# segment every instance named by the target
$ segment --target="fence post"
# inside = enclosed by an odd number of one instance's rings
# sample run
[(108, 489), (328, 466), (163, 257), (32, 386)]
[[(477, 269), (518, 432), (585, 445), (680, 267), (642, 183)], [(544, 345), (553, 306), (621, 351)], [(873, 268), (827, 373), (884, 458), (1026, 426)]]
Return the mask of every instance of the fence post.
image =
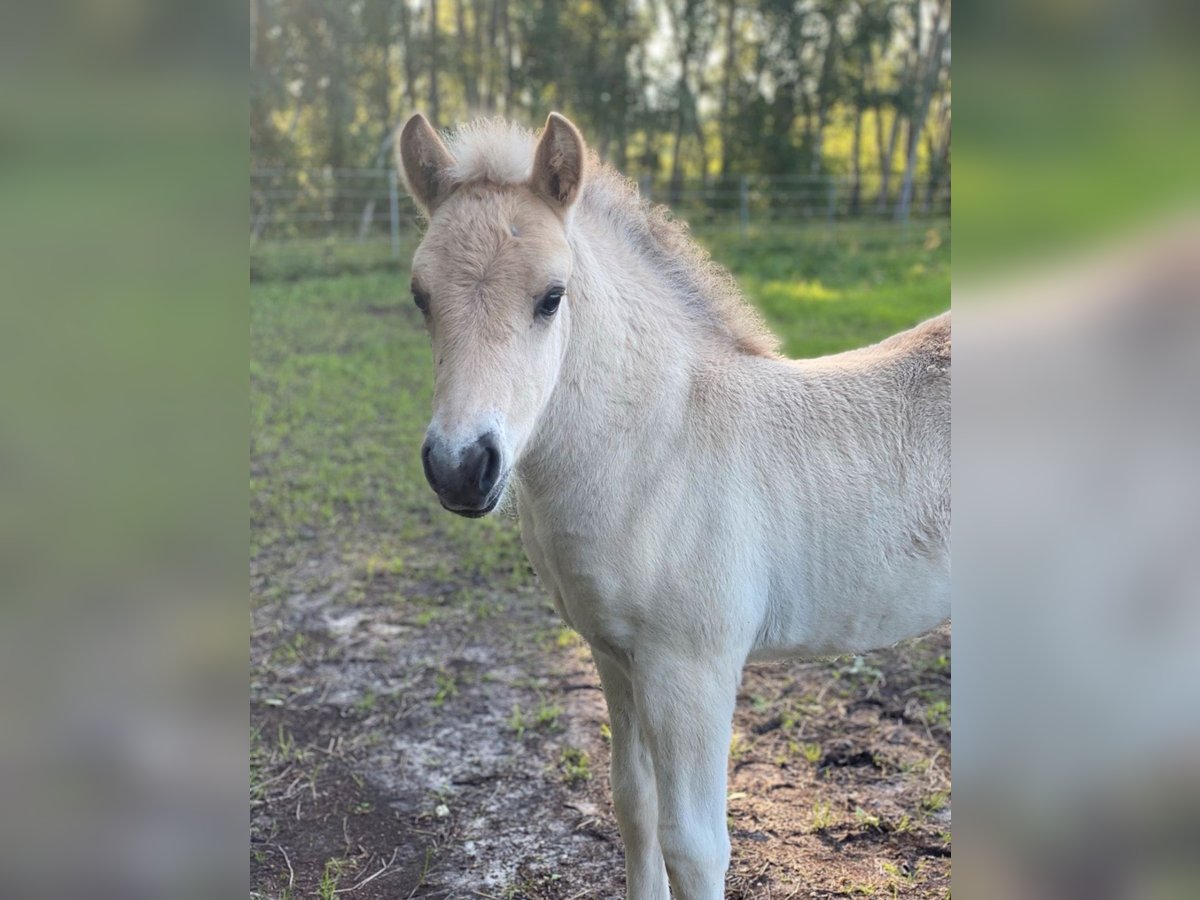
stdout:
[(748, 234), (749, 216), (749, 208), (748, 179), (746, 175), (742, 174), (739, 181), (739, 217), (741, 234), (744, 238)]
[(400, 254), (399, 243), (399, 212), (397, 174), (395, 168), (388, 168), (388, 175), (390, 218), (392, 255), (398, 258)]

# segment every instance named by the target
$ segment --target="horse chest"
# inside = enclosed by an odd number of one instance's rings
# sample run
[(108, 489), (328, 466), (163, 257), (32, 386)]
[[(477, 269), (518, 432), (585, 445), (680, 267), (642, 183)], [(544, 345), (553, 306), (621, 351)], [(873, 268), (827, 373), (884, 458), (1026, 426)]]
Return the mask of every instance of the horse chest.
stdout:
[(622, 587), (623, 579), (610, 563), (611, 555), (587, 535), (568, 530), (545, 514), (540, 515), (529, 503), (519, 503), (522, 540), (531, 564), (550, 594), (558, 614), (591, 644), (619, 656), (631, 646), (636, 612), (628, 607), (629, 592)]

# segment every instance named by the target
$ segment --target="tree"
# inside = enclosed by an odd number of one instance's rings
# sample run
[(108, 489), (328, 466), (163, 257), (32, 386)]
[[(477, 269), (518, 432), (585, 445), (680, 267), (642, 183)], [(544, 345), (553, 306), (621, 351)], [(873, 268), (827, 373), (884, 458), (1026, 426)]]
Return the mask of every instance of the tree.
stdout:
[[(623, 169), (670, 176), (670, 200), (682, 198), (684, 182), (719, 172), (724, 185), (744, 174), (849, 177), (848, 211), (857, 215), (873, 203), (877, 213), (902, 218), (933, 207), (950, 182), (950, 0), (453, 0), (251, 0), (251, 149), (253, 166), (296, 169), (374, 167), (386, 165), (386, 141), (397, 120), (419, 108), (442, 127), (478, 111), (498, 111), (527, 125), (538, 125), (552, 108), (576, 118), (597, 152)], [(791, 203), (787, 192), (776, 192), (769, 202)], [(334, 188), (331, 210), (346, 205)], [(256, 210), (266, 209), (266, 189), (256, 201)], [(301, 184), (276, 184), (297, 193)]]
[(949, 0), (939, 0), (929, 30), (930, 34), (921, 40), (926, 31), (922, 15), (923, 0), (913, 0), (914, 41), (916, 61), (912, 81), (911, 103), (908, 117), (906, 161), (900, 196), (896, 206), (895, 219), (906, 222), (910, 213), (920, 136), (924, 129), (930, 106), (949, 48)]

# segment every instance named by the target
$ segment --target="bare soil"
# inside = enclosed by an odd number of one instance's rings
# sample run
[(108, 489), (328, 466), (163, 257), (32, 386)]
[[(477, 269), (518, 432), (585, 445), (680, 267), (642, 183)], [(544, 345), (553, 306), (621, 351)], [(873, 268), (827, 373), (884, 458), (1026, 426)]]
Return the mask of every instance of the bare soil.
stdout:
[[(623, 896), (623, 856), (609, 800), (606, 712), (587, 649), (558, 620), (537, 585), (463, 591), (453, 574), (444, 582), (349, 568), (335, 555), (280, 572), (281, 560), (259, 559), (255, 564), (258, 592), (279, 597), (254, 608), (252, 644), (252, 889), (258, 896), (386, 898), (430, 897), (579, 898)], [(887, 651), (855, 659), (750, 667), (743, 682), (731, 750), (729, 820), (734, 852), (726, 889), (730, 898), (949, 897), (950, 853), (949, 634), (944, 632)], [(268, 573), (286, 583), (266, 591)]]

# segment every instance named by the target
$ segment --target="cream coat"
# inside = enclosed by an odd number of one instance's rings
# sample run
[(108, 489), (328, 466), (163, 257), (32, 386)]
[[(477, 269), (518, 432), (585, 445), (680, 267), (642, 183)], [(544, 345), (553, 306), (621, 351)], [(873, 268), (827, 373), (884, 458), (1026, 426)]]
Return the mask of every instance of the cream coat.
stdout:
[[(726, 768), (735, 695), (746, 660), (869, 650), (924, 632), (945, 620), (950, 613), (950, 318), (948, 313), (869, 348), (809, 361), (785, 360), (728, 278), (664, 215), (641, 202), (628, 184), (590, 158), (575, 127), (553, 114), (535, 149), (533, 136), (496, 121), (462, 129), (446, 148), (422, 117), (413, 117), (398, 142), (400, 167), (431, 223), (414, 260), (414, 281), (429, 298), (436, 381), (431, 437), (462, 447), (487, 429), (502, 436), (504, 483), (515, 497), (525, 550), (564, 619), (589, 642), (602, 678), (613, 731), (612, 787), (626, 858), (629, 898), (666, 900), (669, 882), (677, 899), (721, 898), (730, 849), (725, 820)], [(566, 286), (566, 298), (550, 321), (532, 314), (539, 293), (552, 282)]]

